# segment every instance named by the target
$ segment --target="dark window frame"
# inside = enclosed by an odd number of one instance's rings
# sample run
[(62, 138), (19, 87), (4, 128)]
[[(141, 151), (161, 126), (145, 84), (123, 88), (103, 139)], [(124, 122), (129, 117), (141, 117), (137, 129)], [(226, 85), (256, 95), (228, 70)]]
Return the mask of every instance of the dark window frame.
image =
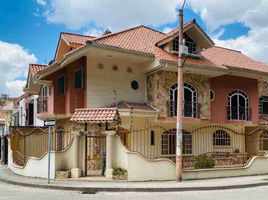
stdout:
[(264, 116), (268, 115), (268, 113), (264, 113), (264, 105), (262, 104), (267, 103), (268, 105), (268, 96), (261, 96), (259, 100), (259, 114), (262, 115), (266, 115)]
[[(74, 71), (74, 89), (79, 90), (83, 90), (84, 88), (84, 71), (83, 67), (80, 68)], [(81, 83), (80, 81), (81, 87), (77, 87), (76, 80), (76, 73), (78, 72), (81, 71)]]
[[(56, 91), (57, 95), (65, 95), (66, 93), (66, 76), (64, 75), (59, 76), (56, 80)], [(64, 78), (63, 81), (64, 79), (63, 88), (63, 92), (61, 93), (59, 93), (59, 88), (58, 87), (59, 85), (58, 80), (62, 78)]]

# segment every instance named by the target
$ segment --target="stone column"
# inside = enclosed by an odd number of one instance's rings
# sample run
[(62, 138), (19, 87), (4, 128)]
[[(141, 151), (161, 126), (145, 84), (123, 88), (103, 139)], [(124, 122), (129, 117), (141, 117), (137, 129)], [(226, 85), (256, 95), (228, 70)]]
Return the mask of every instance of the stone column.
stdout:
[(112, 159), (113, 151), (113, 140), (116, 133), (115, 131), (105, 131), (106, 137), (106, 174), (105, 172), (106, 178), (107, 178), (111, 179), (113, 176), (112, 160), (113, 158)]
[(79, 167), (79, 145), (80, 133), (76, 131), (76, 132), (71, 133), (74, 135), (73, 143), (74, 153), (73, 151), (74, 159), (74, 167), (71, 171), (71, 177), (74, 178), (80, 178), (81, 176), (81, 169)]

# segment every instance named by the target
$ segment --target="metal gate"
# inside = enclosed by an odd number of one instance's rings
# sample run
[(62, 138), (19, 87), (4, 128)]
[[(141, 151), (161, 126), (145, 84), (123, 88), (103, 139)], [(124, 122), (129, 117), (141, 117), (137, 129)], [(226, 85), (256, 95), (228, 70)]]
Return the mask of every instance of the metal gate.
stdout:
[(87, 135), (86, 138), (86, 175), (89, 176), (103, 176), (105, 172), (106, 164), (106, 138), (105, 136), (97, 135)]
[[(2, 160), (1, 159), (2, 164), (7, 165), (8, 163), (8, 141), (7, 136), (3, 136), (2, 141), (0, 146), (1, 148), (1, 157), (0, 157)], [(1, 141), (1, 137), (0, 139)]]

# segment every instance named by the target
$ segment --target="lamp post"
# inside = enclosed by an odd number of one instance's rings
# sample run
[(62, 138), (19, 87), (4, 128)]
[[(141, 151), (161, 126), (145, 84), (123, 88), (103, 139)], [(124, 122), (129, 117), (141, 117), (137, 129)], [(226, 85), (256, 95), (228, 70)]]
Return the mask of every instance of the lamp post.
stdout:
[(182, 49), (184, 44), (183, 39), (183, 9), (185, 5), (186, 1), (187, 0), (184, 0), (183, 7), (182, 5), (182, 9), (179, 10), (179, 43), (178, 64), (178, 78), (177, 99), (177, 114), (176, 135), (176, 181), (181, 183), (182, 179), (182, 173), (183, 165), (182, 167), (183, 161), (183, 149), (182, 151), (183, 145), (182, 147), (183, 141), (183, 134), (182, 119), (182, 115), (183, 101), (182, 103), (183, 95), (183, 63), (184, 65), (183, 58), (183, 54)]

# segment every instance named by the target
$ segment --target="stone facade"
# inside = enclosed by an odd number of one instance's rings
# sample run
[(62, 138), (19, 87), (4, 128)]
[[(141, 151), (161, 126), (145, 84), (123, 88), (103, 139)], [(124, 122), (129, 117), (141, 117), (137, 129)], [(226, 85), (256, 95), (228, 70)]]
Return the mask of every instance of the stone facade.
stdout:
[(259, 97), (264, 96), (268, 96), (268, 82), (266, 81), (259, 81)]
[[(168, 117), (168, 103), (170, 100), (170, 88), (177, 83), (177, 72), (161, 71), (157, 72), (152, 74), (147, 77), (148, 97), (148, 103), (153, 106), (159, 110), (159, 117)], [(209, 77), (200, 75), (190, 74), (184, 74), (184, 81), (192, 85), (197, 91), (197, 98), (200, 105), (200, 117), (205, 120), (210, 119), (210, 81)]]

